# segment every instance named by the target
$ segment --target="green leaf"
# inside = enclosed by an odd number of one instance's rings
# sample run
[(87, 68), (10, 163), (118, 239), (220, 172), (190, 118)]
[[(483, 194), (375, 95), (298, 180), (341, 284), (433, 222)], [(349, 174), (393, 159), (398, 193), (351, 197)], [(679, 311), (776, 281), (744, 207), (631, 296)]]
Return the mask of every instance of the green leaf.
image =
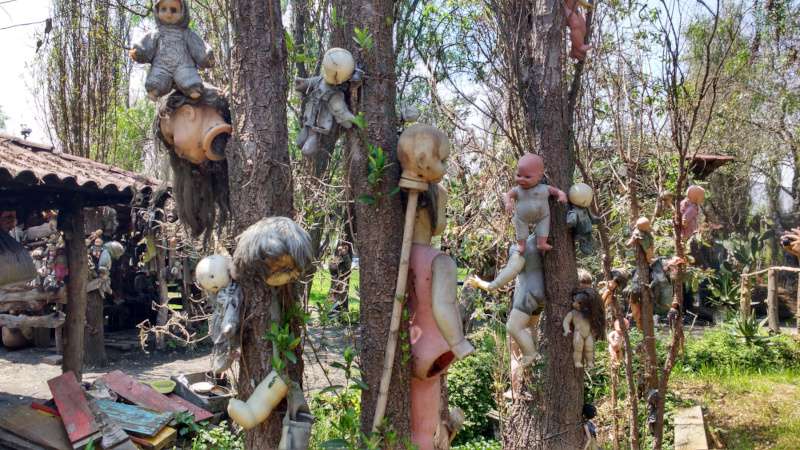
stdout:
[(356, 115), (352, 121), (352, 123), (362, 130), (366, 129), (367, 125), (367, 123), (363, 113), (358, 113), (360, 114)]
[(338, 438), (340, 439), (334, 439), (326, 441), (320, 444), (320, 448), (325, 449), (348, 449), (348, 444), (346, 440)]
[(367, 205), (371, 206), (375, 205), (376, 201), (375, 197), (371, 195), (367, 194), (362, 194), (356, 199), (360, 202)]

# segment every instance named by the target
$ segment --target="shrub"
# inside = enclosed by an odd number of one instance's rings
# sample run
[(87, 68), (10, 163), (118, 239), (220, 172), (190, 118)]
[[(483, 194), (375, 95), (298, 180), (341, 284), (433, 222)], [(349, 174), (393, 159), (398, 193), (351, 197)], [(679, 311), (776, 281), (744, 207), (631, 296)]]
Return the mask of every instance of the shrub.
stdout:
[(226, 424), (223, 420), (219, 425), (209, 429), (200, 429), (192, 442), (191, 450), (243, 450), (244, 446), (241, 434), (233, 433)]
[(500, 443), (496, 441), (489, 441), (481, 439), (476, 441), (469, 442), (465, 444), (452, 447), (452, 450), (501, 450), (502, 447)]
[[(482, 438), (493, 438), (493, 427), (490, 419), (487, 415), (490, 411), (496, 408), (493, 386), (493, 373), (496, 362), (494, 353), (483, 351), (476, 351), (473, 355), (454, 363), (448, 373), (447, 381), (448, 385), (449, 407), (460, 407), (465, 412), (465, 422), (464, 427), (456, 437), (455, 444), (467, 443)], [(491, 447), (465, 447), (470, 449), (487, 448)]]

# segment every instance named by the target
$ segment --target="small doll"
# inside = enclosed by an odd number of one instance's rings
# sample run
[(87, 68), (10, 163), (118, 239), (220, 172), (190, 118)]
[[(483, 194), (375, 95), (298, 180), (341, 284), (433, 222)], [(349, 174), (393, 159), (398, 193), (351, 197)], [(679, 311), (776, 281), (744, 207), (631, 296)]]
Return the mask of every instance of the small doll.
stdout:
[(698, 229), (698, 222), (700, 207), (704, 202), (705, 198), (705, 191), (701, 186), (693, 185), (687, 189), (686, 196), (680, 203), (680, 210), (682, 217), (682, 236), (684, 240), (688, 240)]
[[(610, 360), (613, 367), (618, 367), (623, 358), (623, 347), (624, 339), (622, 326), (619, 319), (614, 321), (614, 329), (608, 333), (607, 337), (608, 343), (608, 349), (610, 356)], [(622, 320), (626, 329), (629, 328), (629, 324), (628, 320), (623, 318)]]
[(781, 245), (785, 251), (795, 256), (796, 257), (800, 258), (800, 228), (795, 228), (790, 231), (785, 233), (781, 238)]
[(597, 303), (600, 298), (584, 288), (580, 288), (573, 295), (573, 310), (566, 315), (562, 323), (565, 337), (574, 331), (573, 338), (573, 360), (576, 368), (593, 367), (594, 363), (594, 348), (595, 336), (599, 336), (602, 332), (596, 324), (602, 321), (602, 316), (597, 321), (596, 306), (592, 305)]
[(653, 294), (656, 312), (662, 315), (666, 310), (668, 305), (671, 303), (673, 295), (673, 287), (668, 273), (670, 262), (661, 257), (655, 259), (650, 266), (650, 281), (649, 286)]
[(92, 244), (89, 249), (89, 256), (90, 262), (96, 272), (101, 257), (104, 243), (102, 239), (98, 237), (93, 240)]
[(597, 411), (595, 406), (591, 404), (584, 404), (582, 410), (583, 426), (586, 438), (586, 443), (582, 450), (600, 450), (601, 448), (597, 442), (597, 430), (596, 426), (591, 420), (596, 417)]
[(623, 269), (613, 269), (611, 272), (611, 278), (602, 294), (603, 305), (606, 311), (610, 310), (614, 299), (614, 296), (618, 290), (624, 290), (631, 276), (627, 270)]
[(585, 43), (585, 37), (587, 33), (587, 25), (586, 20), (583, 15), (578, 9), (579, 5), (588, 8), (592, 7), (589, 3), (579, 0), (565, 0), (565, 13), (567, 21), (567, 25), (570, 29), (570, 37), (572, 45), (570, 55), (573, 58), (579, 61), (584, 60), (591, 46)]
[(526, 248), (526, 241), (530, 233), (530, 226), (534, 225), (536, 238), (536, 247), (541, 252), (549, 251), (553, 248), (546, 242), (549, 235), (550, 221), (549, 196), (556, 196), (561, 203), (567, 203), (567, 196), (563, 191), (543, 183), (544, 171), (544, 162), (541, 156), (533, 154), (526, 154), (519, 160), (516, 178), (517, 186), (505, 193), (504, 200), (507, 213), (512, 214), (519, 254), (524, 255)]
[(214, 64), (212, 50), (195, 32), (189, 29), (190, 15), (188, 2), (184, 0), (156, 0), (153, 9), (158, 30), (148, 33), (135, 43), (130, 51), (131, 58), (138, 63), (151, 63), (145, 83), (145, 88), (150, 98), (154, 100), (170, 92), (174, 85), (189, 98), (198, 99), (203, 95), (203, 83), (198, 73), (198, 68), (210, 68)]
[(571, 187), (568, 195), (571, 205), (567, 215), (567, 226), (574, 230), (574, 237), (578, 242), (580, 251), (587, 256), (594, 252), (594, 244), (592, 234), (592, 225), (599, 223), (599, 218), (592, 215), (588, 208), (592, 202), (593, 194), (591, 187), (584, 183), (579, 183)]
[(676, 325), (680, 317), (680, 306), (678, 302), (672, 302), (671, 307), (667, 315), (668, 324), (670, 329), (674, 331)]
[(635, 228), (627, 244), (628, 247), (635, 247), (637, 244), (645, 253), (649, 265), (654, 258), (655, 253), (654, 240), (651, 232), (652, 230), (651, 223), (649, 219), (645, 217), (640, 217), (635, 224)]
[(306, 100), (303, 113), (302, 128), (297, 137), (296, 144), (301, 148), (303, 155), (309, 157), (315, 154), (319, 149), (321, 136), (330, 134), (334, 126), (334, 121), (343, 127), (349, 129), (352, 125), (355, 117), (350, 111), (345, 99), (344, 84), (352, 78), (355, 71), (355, 61), (349, 51), (339, 48), (331, 48), (325, 53), (322, 63), (322, 75), (313, 77), (295, 79), (295, 89), (304, 95)]

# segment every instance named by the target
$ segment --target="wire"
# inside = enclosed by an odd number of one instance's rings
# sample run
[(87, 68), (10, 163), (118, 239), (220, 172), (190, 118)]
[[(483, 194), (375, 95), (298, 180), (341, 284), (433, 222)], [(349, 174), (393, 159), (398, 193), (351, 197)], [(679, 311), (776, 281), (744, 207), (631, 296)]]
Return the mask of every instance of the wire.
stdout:
[[(47, 22), (48, 19), (44, 19), (39, 21), (27, 23), (16, 24), (0, 28), (0, 31), (6, 30), (14, 28), (26, 26), (39, 24)], [(8, 0), (11, 1), (17, 1), (15, 0)]]

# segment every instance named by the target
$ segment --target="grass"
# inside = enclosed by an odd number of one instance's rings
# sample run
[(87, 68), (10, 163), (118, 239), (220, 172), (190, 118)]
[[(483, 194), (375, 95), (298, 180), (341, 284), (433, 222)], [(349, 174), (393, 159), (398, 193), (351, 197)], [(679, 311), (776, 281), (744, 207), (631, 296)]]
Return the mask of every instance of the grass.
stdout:
[(677, 396), (684, 400), (689, 400), (703, 407), (712, 446), (716, 439), (728, 449), (748, 450), (775, 449), (800, 449), (800, 370), (793, 369), (762, 373), (747, 371), (724, 373), (711, 370), (693, 374), (674, 373), (671, 385)]
[[(318, 312), (326, 307), (329, 308), (331, 301), (328, 295), (330, 289), (331, 281), (330, 273), (326, 270), (318, 270), (313, 278), (309, 301), (311, 305), (315, 307)], [(360, 310), (360, 300), (358, 290), (360, 279), (360, 274), (358, 269), (354, 269), (351, 274), (349, 289), (349, 305), (348, 310), (351, 320), (356, 321), (359, 316)]]

